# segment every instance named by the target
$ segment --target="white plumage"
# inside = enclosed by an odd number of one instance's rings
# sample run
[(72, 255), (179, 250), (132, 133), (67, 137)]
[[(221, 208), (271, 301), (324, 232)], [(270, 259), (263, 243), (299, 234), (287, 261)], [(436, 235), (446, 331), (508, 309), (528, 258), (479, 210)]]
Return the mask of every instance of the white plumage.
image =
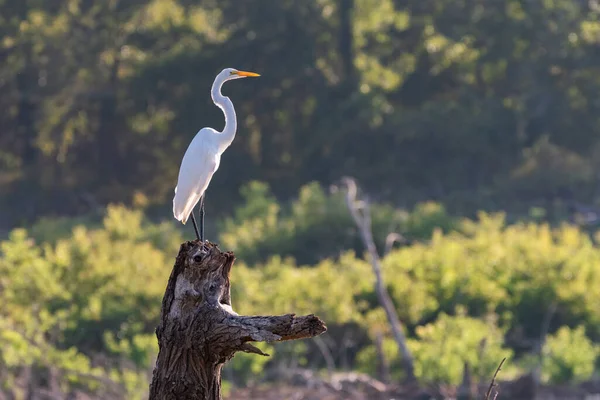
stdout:
[(221, 154), (218, 150), (218, 146), (214, 137), (220, 133), (211, 128), (203, 128), (195, 136), (184, 155), (181, 165), (177, 184), (173, 201), (173, 213), (175, 218), (185, 224), (194, 208), (209, 185), (213, 175), (219, 166)]
[[(181, 164), (173, 203), (173, 213), (175, 218), (185, 224), (190, 216), (193, 218), (193, 210), (204, 194), (215, 172), (219, 167), (221, 155), (229, 146), (235, 137), (237, 126), (235, 111), (231, 100), (221, 94), (221, 87), (225, 81), (247, 77), (255, 77), (260, 75), (250, 72), (240, 71), (230, 68), (226, 68), (217, 75), (211, 90), (211, 96), (215, 104), (223, 110), (225, 117), (225, 127), (221, 133), (211, 128), (202, 128), (195, 136), (185, 153)], [(198, 239), (203, 240), (197, 232)]]

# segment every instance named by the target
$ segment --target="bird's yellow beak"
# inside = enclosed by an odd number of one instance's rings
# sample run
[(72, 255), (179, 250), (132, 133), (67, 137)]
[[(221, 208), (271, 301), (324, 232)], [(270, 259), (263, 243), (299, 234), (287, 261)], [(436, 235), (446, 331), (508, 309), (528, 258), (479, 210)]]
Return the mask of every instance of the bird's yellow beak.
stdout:
[(258, 77), (261, 75), (253, 72), (239, 71), (235, 71), (234, 74), (245, 77)]

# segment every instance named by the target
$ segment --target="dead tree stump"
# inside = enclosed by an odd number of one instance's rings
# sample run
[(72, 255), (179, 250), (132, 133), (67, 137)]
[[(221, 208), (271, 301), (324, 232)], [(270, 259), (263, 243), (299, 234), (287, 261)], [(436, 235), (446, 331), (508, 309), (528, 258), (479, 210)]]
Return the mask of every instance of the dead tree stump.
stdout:
[(237, 351), (266, 355), (249, 342), (270, 342), (314, 337), (326, 331), (323, 321), (313, 315), (297, 317), (293, 314), (274, 316), (241, 316), (234, 312), (231, 306), (229, 275), (235, 258), (232, 252), (222, 252), (213, 243), (193, 241), (182, 244), (164, 294), (161, 313), (161, 320), (156, 330), (159, 346), (159, 351), (150, 388), (150, 400), (184, 400), (188, 399), (213, 400), (221, 399), (221, 368)]

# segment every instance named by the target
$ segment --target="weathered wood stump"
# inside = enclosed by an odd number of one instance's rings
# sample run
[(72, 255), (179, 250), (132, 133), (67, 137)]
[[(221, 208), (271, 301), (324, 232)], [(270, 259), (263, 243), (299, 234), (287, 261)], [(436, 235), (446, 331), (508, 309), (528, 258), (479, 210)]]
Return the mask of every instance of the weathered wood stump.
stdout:
[(314, 337), (326, 331), (323, 321), (313, 315), (297, 317), (293, 314), (274, 316), (241, 316), (234, 312), (231, 306), (229, 275), (235, 258), (232, 252), (222, 252), (213, 243), (193, 241), (182, 244), (164, 294), (161, 313), (161, 320), (156, 330), (159, 346), (159, 352), (150, 389), (150, 400), (184, 400), (188, 399), (215, 400), (221, 399), (221, 367), (239, 351), (267, 355), (249, 343), (253, 341), (270, 342)]

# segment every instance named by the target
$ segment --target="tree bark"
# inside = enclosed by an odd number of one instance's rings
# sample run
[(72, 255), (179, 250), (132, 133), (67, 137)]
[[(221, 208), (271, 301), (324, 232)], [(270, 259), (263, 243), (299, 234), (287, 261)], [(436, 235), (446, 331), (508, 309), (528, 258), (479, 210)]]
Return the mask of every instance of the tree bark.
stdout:
[(297, 317), (293, 314), (274, 316), (241, 316), (234, 312), (231, 306), (229, 273), (236, 257), (230, 252), (222, 252), (213, 243), (193, 241), (182, 244), (169, 280), (162, 303), (161, 320), (156, 330), (159, 346), (159, 351), (150, 388), (150, 400), (176, 399), (181, 400), (191, 399), (212, 400), (221, 399), (221, 370), (224, 363), (231, 359), (236, 352), (241, 351), (268, 356), (249, 342), (256, 341), (272, 342), (314, 337), (327, 331), (323, 321), (313, 315)]

